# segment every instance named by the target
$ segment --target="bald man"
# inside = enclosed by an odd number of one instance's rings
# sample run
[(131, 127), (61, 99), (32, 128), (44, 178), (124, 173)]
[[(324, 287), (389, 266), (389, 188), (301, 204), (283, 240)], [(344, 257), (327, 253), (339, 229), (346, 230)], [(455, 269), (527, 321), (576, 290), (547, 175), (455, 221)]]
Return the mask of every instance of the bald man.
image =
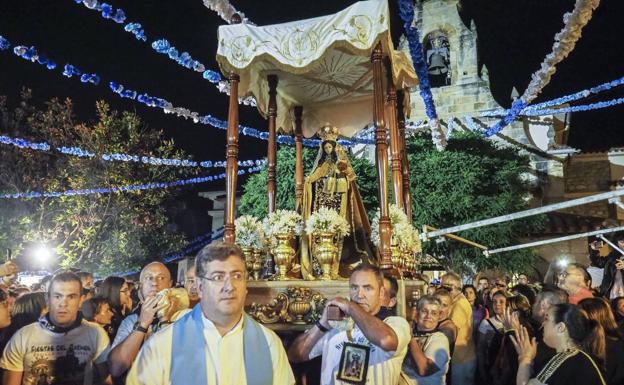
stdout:
[(152, 262), (145, 266), (140, 273), (139, 290), (139, 294), (141, 301), (140, 306), (123, 320), (118, 330), (112, 345), (108, 361), (111, 373), (113, 377), (120, 377), (129, 370), (138, 354), (147, 336), (149, 327), (154, 320), (157, 313), (162, 307), (158, 304), (159, 298), (155, 295), (162, 290), (167, 288), (171, 288), (173, 283), (170, 272), (165, 265), (159, 262)]

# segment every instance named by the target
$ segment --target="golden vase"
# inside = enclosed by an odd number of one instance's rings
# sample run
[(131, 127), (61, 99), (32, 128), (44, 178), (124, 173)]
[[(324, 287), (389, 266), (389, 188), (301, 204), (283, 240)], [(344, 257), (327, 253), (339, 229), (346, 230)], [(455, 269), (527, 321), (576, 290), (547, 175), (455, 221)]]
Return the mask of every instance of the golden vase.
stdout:
[(335, 237), (335, 233), (326, 232), (318, 233), (318, 243), (316, 247), (316, 257), (320, 265), (323, 272), (320, 278), (322, 280), (331, 280), (332, 278), (331, 274), (333, 265), (337, 261), (338, 251), (334, 241)]
[(252, 273), (253, 279), (257, 281), (260, 279), (260, 275), (262, 268), (262, 264), (263, 260), (262, 255), (262, 251), (263, 250), (255, 248), (253, 254)]
[(254, 253), (253, 255), (254, 250), (253, 247), (247, 246), (240, 246), (242, 251), (244, 255), (245, 262), (245, 266), (248, 273), (249, 277), (251, 277), (252, 270), (254, 258)]
[(292, 234), (288, 233), (280, 233), (275, 235), (277, 245), (273, 250), (274, 261), (277, 267), (277, 273), (275, 279), (278, 280), (286, 280), (288, 279), (287, 275), (286, 275), (291, 265), (293, 258), (295, 254), (295, 250), (291, 246)]
[(303, 300), (302, 298), (297, 298), (289, 304), (289, 309), (290, 313), (294, 315), (295, 319), (291, 322), (294, 324), (307, 324), (304, 318), (311, 309), (311, 303)]
[(402, 257), (402, 253), (398, 245), (392, 245), (390, 246), (391, 252), (391, 261), (395, 269), (400, 269), (401, 267)]

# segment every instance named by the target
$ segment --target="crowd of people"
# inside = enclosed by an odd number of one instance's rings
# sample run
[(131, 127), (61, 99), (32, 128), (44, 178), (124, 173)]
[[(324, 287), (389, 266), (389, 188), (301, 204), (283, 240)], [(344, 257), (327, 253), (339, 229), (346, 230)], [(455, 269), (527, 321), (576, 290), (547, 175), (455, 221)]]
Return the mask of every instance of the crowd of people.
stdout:
[[(363, 264), (356, 267), (349, 278), (349, 298), (329, 298), (319, 319), (309, 329), (292, 340), (284, 339), (243, 312), (247, 293), (247, 275), (243, 253), (237, 245), (213, 243), (200, 251), (177, 289), (168, 268), (159, 262), (148, 263), (141, 271), (137, 283), (114, 275), (95, 282), (92, 274), (81, 271), (60, 271), (29, 288), (13, 282), (17, 268), (11, 261), (0, 266), (0, 332), (2, 381), (4, 385), (33, 384), (214, 384), (285, 385), (297, 383), (292, 370), (313, 359), (320, 360), (320, 384), (379, 384), (526, 385), (579, 383), (589, 385), (624, 384), (624, 295), (622, 255), (612, 253), (601, 258), (594, 243), (589, 254), (593, 265), (604, 268), (604, 280), (597, 286), (584, 266), (573, 262), (562, 268), (551, 283), (531, 283), (525, 274), (518, 275), (512, 285), (506, 277), (480, 274), (470, 279), (448, 271), (409, 307), (407, 319), (396, 314), (398, 281), (375, 266)], [(624, 248), (624, 238), (618, 245)]]

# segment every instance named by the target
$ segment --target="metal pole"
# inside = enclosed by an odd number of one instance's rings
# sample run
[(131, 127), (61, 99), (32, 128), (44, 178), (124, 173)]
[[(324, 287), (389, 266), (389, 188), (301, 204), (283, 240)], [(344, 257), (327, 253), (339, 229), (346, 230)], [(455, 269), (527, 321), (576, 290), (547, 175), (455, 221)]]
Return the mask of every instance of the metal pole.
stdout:
[(624, 255), (624, 251), (621, 249), (616, 245), (607, 239), (601, 234), (601, 235), (597, 236), (600, 238), (608, 244), (614, 249), (621, 253), (620, 254)]
[(492, 250), (487, 250), (483, 252), (486, 256), (502, 252), (515, 250), (532, 247), (575, 239), (603, 234), (612, 233), (622, 231), (624, 231), (624, 225), (619, 227), (599, 230), (567, 236), (556, 238), (544, 240), (523, 244), (501, 248)]
[(621, 189), (589, 196), (549, 205), (538, 208), (526, 210), (511, 214), (504, 215), (448, 228), (421, 234), (422, 240), (447, 234), (499, 223), (558, 210), (577, 206), (624, 195), (624, 189)]
[[(445, 234), (444, 237), (461, 242), (466, 244), (483, 250), (489, 249), (485, 246), (475, 242), (453, 234)], [(425, 231), (432, 230), (432, 231), (439, 230), (429, 225), (425, 225), (424, 227)]]

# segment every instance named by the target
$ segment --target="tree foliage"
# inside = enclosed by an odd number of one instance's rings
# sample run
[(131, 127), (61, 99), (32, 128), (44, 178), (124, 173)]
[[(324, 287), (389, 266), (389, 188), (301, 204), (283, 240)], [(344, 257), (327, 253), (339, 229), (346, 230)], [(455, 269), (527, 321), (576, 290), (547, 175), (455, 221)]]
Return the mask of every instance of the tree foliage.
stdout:
[[(64, 267), (78, 267), (105, 274), (139, 266), (148, 261), (160, 258), (165, 253), (178, 250), (184, 243), (184, 237), (170, 229), (165, 207), (175, 198), (176, 189), (155, 189), (127, 193), (77, 196), (23, 200), (3, 200), (0, 205), (0, 247), (14, 249), (14, 254), (23, 256), (24, 264), (32, 268), (31, 249), (41, 243), (55, 247), (59, 266)], [(163, 140), (161, 131), (147, 128), (134, 113), (111, 111), (105, 102), (96, 103), (97, 121), (93, 124), (75, 122), (72, 113), (72, 101), (54, 99), (46, 103), (45, 108), (39, 110), (29, 104), (30, 91), (24, 89), (19, 107), (10, 111), (4, 98), (0, 99), (0, 130), (7, 135), (48, 142), (52, 147), (77, 146), (97, 154), (108, 153), (129, 153), (160, 157), (187, 157), (180, 151), (175, 149), (173, 141)], [(139, 184), (154, 181), (165, 181), (187, 177), (196, 172), (173, 167), (151, 166), (129, 162), (105, 162), (96, 158), (77, 158), (53, 152), (47, 153), (4, 146), (0, 155), (0, 192), (53, 191)]]
[[(419, 229), (426, 224), (439, 228), (443, 228), (527, 209), (530, 189), (524, 177), (530, 172), (529, 159), (513, 148), (502, 148), (493, 142), (471, 133), (457, 133), (450, 141), (446, 151), (438, 152), (432, 144), (430, 138), (416, 136), (408, 139), (407, 149), (410, 168), (410, 184), (412, 196), (413, 222)], [(440, 257), (441, 264), (456, 271), (471, 272), (492, 268), (508, 271), (520, 271), (527, 268), (535, 258), (530, 251), (496, 254), (486, 258), (481, 251), (449, 239), (441, 244), (434, 242), (425, 243), (425, 250)], [(520, 243), (523, 236), (540, 231), (545, 217), (538, 216), (465, 231), (458, 235), (493, 248)], [(279, 149), (277, 155), (277, 207), (283, 209), (295, 209), (295, 151), (293, 147), (284, 146)], [(260, 173), (249, 177), (244, 186), (244, 193), (241, 199), (240, 212), (262, 218), (267, 215), (267, 166)], [(358, 176), (357, 183), (370, 219), (378, 207), (378, 185), (375, 167), (371, 162), (365, 159), (351, 157), (352, 166)], [(316, 149), (304, 148), (303, 156), (305, 176), (310, 172), (316, 155)]]
[[(528, 202), (530, 191), (526, 176), (530, 173), (529, 159), (514, 148), (500, 146), (473, 133), (456, 133), (445, 151), (438, 152), (427, 137), (410, 137), (407, 147), (410, 170), (410, 182), (414, 224), (420, 227), (426, 224), (439, 228), (443, 228), (529, 209)], [(491, 268), (507, 271), (523, 271), (534, 261), (532, 251), (522, 250), (512, 253), (503, 253), (485, 257), (480, 250), (448, 239), (445, 243), (427, 242), (427, 251), (443, 257), (442, 262), (446, 267), (463, 272), (473, 272)], [(544, 222), (544, 216), (536, 216), (463, 231), (458, 235), (487, 246), (491, 249), (521, 243), (521, 238), (540, 231)]]

